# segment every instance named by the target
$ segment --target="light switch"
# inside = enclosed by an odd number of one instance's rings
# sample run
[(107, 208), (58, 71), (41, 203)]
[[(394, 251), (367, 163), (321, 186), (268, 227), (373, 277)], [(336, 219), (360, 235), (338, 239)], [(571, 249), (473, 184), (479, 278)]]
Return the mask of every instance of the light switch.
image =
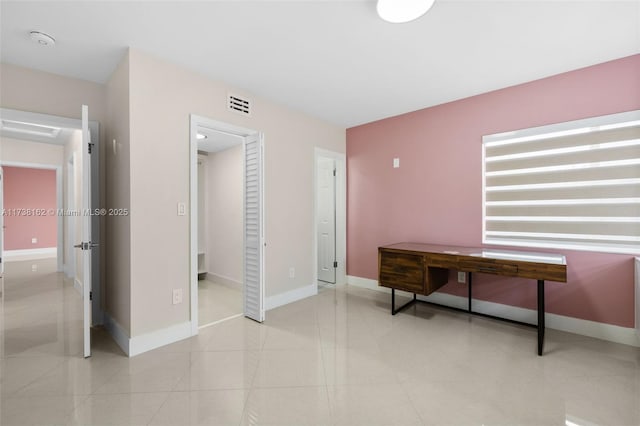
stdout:
[(396, 157), (396, 158), (393, 159), (393, 168), (399, 168), (400, 164), (400, 159)]
[(186, 215), (186, 204), (183, 202), (179, 202), (177, 205), (177, 213), (179, 216), (183, 216)]

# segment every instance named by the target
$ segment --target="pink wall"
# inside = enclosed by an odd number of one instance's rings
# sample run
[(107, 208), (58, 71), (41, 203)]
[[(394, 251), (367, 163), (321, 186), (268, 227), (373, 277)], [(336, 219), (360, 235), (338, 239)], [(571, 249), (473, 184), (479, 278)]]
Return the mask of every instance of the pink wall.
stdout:
[[(12, 167), (3, 167), (4, 175), (4, 206), (5, 212), (4, 223), (6, 227), (5, 231), (4, 250), (10, 250), (48, 248), (57, 246), (57, 216), (48, 211), (56, 209), (56, 171), (52, 170)], [(47, 211), (46, 215), (40, 216), (31, 216), (16, 212), (15, 209), (28, 209), (32, 211)], [(39, 241), (33, 245), (31, 241), (34, 236)]]
[[(633, 110), (640, 109), (640, 54), (621, 59), (355, 127), (347, 130), (348, 213), (347, 240), (347, 274), (377, 280), (377, 246), (406, 241), (472, 246), (480, 246), (482, 238), (482, 199), (481, 144), (483, 135)], [(547, 283), (547, 312), (632, 328), (634, 321), (633, 256), (565, 251), (568, 264), (568, 284)], [(474, 298), (529, 308), (536, 307), (535, 285), (530, 281), (479, 275), (474, 278)], [(466, 295), (466, 286), (455, 283), (452, 275), (448, 285), (440, 291)], [(400, 157), (400, 169), (392, 169), (393, 157)]]

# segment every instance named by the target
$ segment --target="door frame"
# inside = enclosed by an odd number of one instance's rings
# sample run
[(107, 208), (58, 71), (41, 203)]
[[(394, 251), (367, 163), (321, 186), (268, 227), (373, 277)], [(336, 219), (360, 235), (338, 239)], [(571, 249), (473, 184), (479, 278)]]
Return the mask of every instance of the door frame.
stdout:
[[(4, 283), (3, 279), (5, 259), (4, 258), (4, 215), (0, 215), (0, 304), (4, 304)], [(0, 166), (0, 210), (4, 211), (4, 171), (1, 163)], [(3, 349), (3, 341), (5, 340), (0, 338), (0, 349), (4, 350)], [(2, 330), (4, 330), (3, 319), (0, 319), (0, 325), (2, 325)], [(1, 310), (0, 312), (4, 313), (4, 310)], [(4, 317), (4, 315), (0, 315), (0, 317)], [(1, 305), (0, 308), (4, 308)]]
[[(246, 152), (247, 137), (255, 136), (262, 141), (263, 134), (259, 131), (219, 121), (194, 114), (190, 114), (190, 158), (189, 162), (190, 176), (189, 192), (190, 196), (190, 287), (190, 312), (191, 334), (196, 336), (199, 332), (198, 317), (198, 193), (197, 185), (198, 175), (198, 149), (197, 128), (202, 127), (243, 137), (243, 152)], [(264, 298), (265, 291), (264, 286), (264, 254), (259, 267), (263, 275), (260, 289), (261, 297)], [(264, 182), (261, 184), (261, 215), (264, 220)], [(243, 271), (243, 316), (246, 299), (244, 269)], [(243, 257), (246, 250), (246, 224), (244, 224), (243, 235)], [(243, 156), (243, 173), (246, 177), (247, 166), (244, 153)], [(262, 170), (264, 170), (264, 157), (262, 157)], [(247, 190), (243, 186), (243, 193)], [(262, 237), (264, 241), (264, 228)], [(243, 194), (243, 199), (247, 198)]]
[[(49, 126), (82, 130), (82, 119), (76, 119), (53, 115), (4, 108), (0, 108), (0, 117), (10, 120), (25, 121)], [(92, 209), (99, 209), (101, 197), (99, 176), (100, 166), (100, 122), (89, 120), (89, 126), (95, 150), (91, 154), (91, 180), (92, 184), (91, 193), (91, 199)], [(101, 258), (102, 246), (98, 246), (92, 250), (92, 289), (93, 293), (92, 308), (92, 325), (104, 324), (104, 313), (101, 300), (102, 290), (100, 258)], [(100, 230), (101, 226), (101, 220), (92, 220), (92, 238), (94, 242), (103, 243)]]
[[(27, 168), (32, 169), (51, 170), (55, 170), (56, 174), (56, 207), (58, 211), (63, 207), (63, 183), (62, 166), (51, 164), (5, 161), (0, 161), (0, 166), (5, 167)], [(57, 260), (57, 272), (64, 272), (63, 257), (63, 245), (66, 240), (63, 234), (63, 217), (58, 214), (57, 221), (57, 244), (56, 248)], [(2, 247), (3, 252), (4, 254), (4, 247)], [(3, 254), (3, 260), (5, 257)]]
[(314, 281), (318, 286), (318, 237), (317, 232), (319, 219), (317, 214), (318, 180), (318, 162), (319, 158), (327, 158), (335, 160), (336, 170), (336, 187), (335, 191), (336, 223), (336, 260), (338, 264), (336, 271), (336, 285), (346, 283), (346, 173), (346, 154), (315, 147), (314, 150), (314, 165), (313, 192), (314, 196), (313, 203), (313, 236)]

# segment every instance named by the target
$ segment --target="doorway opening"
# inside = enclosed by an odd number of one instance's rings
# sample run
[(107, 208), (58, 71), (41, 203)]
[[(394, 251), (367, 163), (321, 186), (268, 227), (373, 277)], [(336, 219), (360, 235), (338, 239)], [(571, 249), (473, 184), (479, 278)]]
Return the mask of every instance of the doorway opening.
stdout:
[[(61, 226), (55, 214), (60, 207), (63, 194), (61, 182), (61, 164), (47, 164), (27, 163), (12, 161), (0, 161), (3, 171), (3, 214), (4, 218), (3, 253), (5, 262), (26, 261), (42, 259), (54, 259), (57, 271), (63, 271), (63, 260)], [(7, 139), (3, 138), (3, 145), (10, 143)]]
[(314, 214), (314, 237), (316, 281), (320, 290), (324, 288), (346, 283), (346, 154), (315, 148), (314, 157), (314, 201), (315, 205)]
[[(0, 160), (6, 171), (21, 168), (22, 176), (17, 178), (21, 197), (13, 208), (17, 219), (30, 219), (29, 224), (24, 221), (5, 224), (16, 228), (0, 230), (0, 240), (4, 240), (8, 232), (18, 231), (23, 242), (12, 247), (3, 246), (0, 256), (4, 262), (7, 249), (10, 260), (27, 262), (18, 269), (33, 272), (42, 272), (38, 261), (45, 261), (47, 271), (57, 276), (55, 282), (63, 283), (65, 276), (71, 286), (81, 293), (78, 299), (80, 304), (79, 319), (83, 323), (82, 338), (84, 356), (90, 356), (90, 345), (89, 326), (102, 324), (99, 258), (98, 248), (86, 252), (94, 266), (84, 267), (83, 256), (73, 246), (78, 242), (73, 239), (92, 231), (91, 243), (98, 243), (100, 237), (99, 219), (90, 215), (89, 208), (98, 208), (100, 198), (98, 181), (99, 161), (98, 139), (99, 131), (98, 122), (88, 122), (88, 109), (83, 106), (83, 120), (70, 119), (56, 116), (0, 108), (1, 121), (0, 130), (2, 153)], [(30, 189), (25, 186), (47, 170), (50, 175)], [(55, 184), (55, 193), (44, 194), (41, 190)], [(11, 284), (12, 273), (6, 273), (4, 285), (8, 288)], [(92, 136), (93, 155), (89, 155), (89, 132)], [(35, 198), (48, 198), (47, 204), (41, 204)], [(77, 311), (76, 307), (65, 305), (67, 310)], [(86, 201), (86, 206), (77, 203), (81, 193), (81, 201)], [(94, 175), (92, 179), (82, 173)], [(87, 152), (86, 160), (81, 157)]]
[(264, 321), (264, 285), (263, 258), (264, 254), (262, 136), (259, 132), (198, 116), (191, 115), (191, 152), (191, 250), (191, 312), (192, 334), (197, 334), (200, 328), (243, 315), (260, 322)]

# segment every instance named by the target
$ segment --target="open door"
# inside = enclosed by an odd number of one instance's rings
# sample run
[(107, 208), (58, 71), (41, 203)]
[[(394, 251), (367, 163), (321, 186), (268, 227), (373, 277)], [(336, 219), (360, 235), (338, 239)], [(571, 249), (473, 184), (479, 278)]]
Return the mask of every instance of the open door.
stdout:
[(244, 249), (244, 316), (259, 322), (264, 322), (264, 303), (263, 298), (264, 278), (263, 267), (264, 245), (264, 227), (262, 209), (263, 202), (262, 197), (263, 174), (262, 165), (263, 147), (261, 134), (247, 135), (244, 146), (245, 163), (244, 220), (245, 224)]
[(317, 197), (316, 204), (318, 223), (317, 236), (318, 246), (317, 250), (318, 258), (318, 280), (332, 284), (336, 284), (336, 270), (337, 266), (336, 257), (336, 171), (335, 160), (331, 158), (319, 157), (317, 160)]
[(74, 246), (82, 251), (81, 261), (82, 265), (83, 310), (83, 331), (84, 353), (85, 358), (91, 356), (91, 338), (90, 333), (92, 314), (91, 309), (92, 287), (92, 271), (91, 252), (95, 244), (92, 243), (91, 234), (92, 225), (91, 180), (91, 137), (89, 129), (88, 107), (83, 105), (82, 110), (82, 211), (80, 217), (82, 222), (81, 227), (81, 242)]

